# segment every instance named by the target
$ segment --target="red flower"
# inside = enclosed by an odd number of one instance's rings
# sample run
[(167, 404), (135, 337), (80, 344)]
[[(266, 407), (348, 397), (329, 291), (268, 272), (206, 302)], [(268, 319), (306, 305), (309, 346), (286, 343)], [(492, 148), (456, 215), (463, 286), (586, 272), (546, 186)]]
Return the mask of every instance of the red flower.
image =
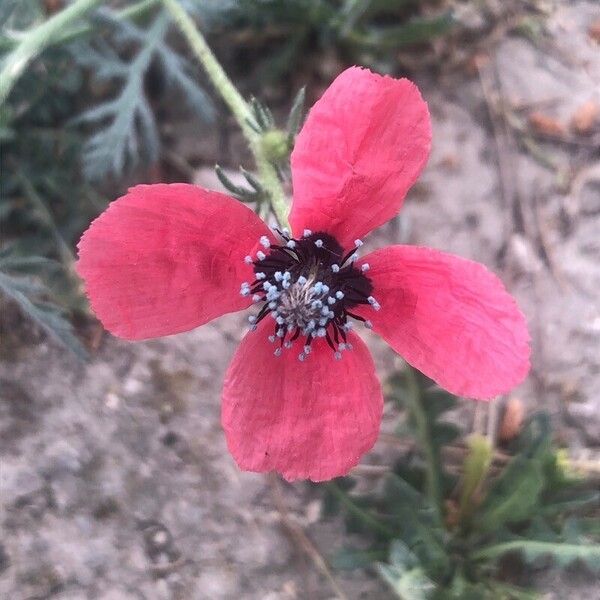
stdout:
[(243, 310), (255, 302), (261, 310), (250, 318), (253, 330), (244, 337), (230, 365), (224, 383), (222, 421), (230, 451), (241, 468), (253, 471), (278, 471), (288, 479), (326, 480), (347, 473), (376, 442), (382, 411), (382, 393), (368, 348), (350, 328), (359, 321), (379, 334), (410, 363), (454, 394), (485, 400), (507, 391), (522, 381), (529, 369), (529, 338), (524, 317), (497, 277), (477, 263), (427, 248), (398, 245), (380, 249), (358, 260), (355, 251), (361, 237), (396, 215), (407, 192), (427, 162), (431, 139), (429, 114), (416, 86), (406, 79), (397, 80), (352, 67), (339, 76), (311, 110), (291, 157), (294, 195), (290, 218), (294, 236), (282, 231), (276, 236), (249, 208), (228, 196), (183, 184), (137, 186), (115, 202), (92, 224), (80, 241), (78, 271), (84, 279), (93, 310), (108, 330), (125, 339), (137, 340), (185, 332), (228, 312)]

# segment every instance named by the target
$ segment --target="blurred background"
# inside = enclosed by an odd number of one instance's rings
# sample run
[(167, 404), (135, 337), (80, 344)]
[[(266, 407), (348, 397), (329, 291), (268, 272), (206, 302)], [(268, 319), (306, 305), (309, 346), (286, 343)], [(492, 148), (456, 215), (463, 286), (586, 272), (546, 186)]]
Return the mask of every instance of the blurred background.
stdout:
[[(337, 595), (311, 558), (343, 545), (346, 533), (338, 520), (321, 521), (323, 497), (316, 486), (273, 484), (261, 476), (239, 472), (228, 453), (218, 419), (222, 375), (243, 331), (243, 315), (229, 316), (187, 334), (133, 345), (108, 336), (90, 314), (73, 267), (77, 240), (90, 221), (133, 183), (184, 181), (223, 190), (213, 168), (218, 163), (232, 182), (241, 182), (239, 167), (254, 168), (245, 141), (158, 0), (98, 2), (31, 56), (17, 79), (2, 69), (0, 116), (0, 463), (0, 597), (8, 599), (322, 599)], [(255, 96), (270, 108), (283, 127), (296, 93), (305, 85), (308, 109), (339, 72), (353, 63), (416, 81), (429, 105), (433, 121), (433, 152), (425, 172), (407, 198), (402, 215), (370, 237), (370, 247), (392, 242), (426, 244), (483, 262), (501, 276), (528, 317), (533, 340), (533, 369), (527, 381), (488, 415), (466, 402), (458, 414), (466, 432), (482, 427), (482, 419), (506, 424), (506, 405), (514, 418), (543, 407), (551, 414), (556, 440), (573, 459), (597, 469), (600, 445), (600, 3), (590, 0), (189, 0), (184, 3), (244, 97)], [(27, 31), (46, 22), (69, 4), (65, 0), (0, 0), (0, 68), (4, 67)], [(584, 573), (539, 575), (530, 570), (517, 576), (537, 582), (547, 598), (600, 599), (598, 582)], [(361, 570), (334, 574), (338, 585), (350, 599), (393, 597), (380, 581)], [(385, 439), (397, 422), (397, 413), (387, 404), (382, 439), (365, 461), (374, 469), (393, 460), (395, 449)], [(398, 358), (373, 337), (369, 339), (382, 380), (399, 367)]]

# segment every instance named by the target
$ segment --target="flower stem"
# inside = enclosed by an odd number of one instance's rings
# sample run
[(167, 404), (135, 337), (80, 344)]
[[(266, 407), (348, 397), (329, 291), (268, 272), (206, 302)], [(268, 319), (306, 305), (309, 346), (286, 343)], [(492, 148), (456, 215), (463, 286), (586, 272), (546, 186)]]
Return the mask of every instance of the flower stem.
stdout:
[(47, 46), (51, 44), (56, 36), (61, 34), (72, 22), (80, 18), (103, 1), (101, 0), (77, 0), (43, 23), (27, 32), (18, 44), (5, 59), (3, 67), (0, 73), (0, 106), (5, 102), (13, 87), (30, 62), (44, 50)]
[(441, 470), (439, 456), (434, 447), (426, 412), (422, 404), (423, 398), (417, 379), (412, 367), (408, 367), (406, 374), (407, 385), (408, 389), (407, 398), (407, 403), (414, 419), (421, 448), (425, 456), (426, 470), (426, 485), (427, 493), (432, 504), (440, 517), (442, 514), (442, 499), (439, 474)]
[(181, 5), (178, 0), (161, 0), (171, 15), (175, 23), (187, 40), (194, 54), (202, 65), (207, 75), (215, 88), (229, 108), (248, 142), (255, 159), (262, 185), (269, 195), (272, 210), (278, 222), (281, 227), (289, 227), (287, 216), (288, 209), (283, 190), (274, 167), (266, 157), (260, 145), (260, 137), (249, 124), (252, 118), (250, 108), (237, 89), (230, 80), (208, 45), (203, 35), (197, 28), (194, 22)]

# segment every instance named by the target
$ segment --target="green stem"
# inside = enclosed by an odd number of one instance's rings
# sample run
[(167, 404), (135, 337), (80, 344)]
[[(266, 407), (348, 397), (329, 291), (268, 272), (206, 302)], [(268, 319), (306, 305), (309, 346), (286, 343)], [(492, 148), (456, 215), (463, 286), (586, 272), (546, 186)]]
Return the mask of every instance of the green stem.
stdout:
[(422, 394), (415, 374), (411, 366), (407, 368), (406, 376), (408, 388), (407, 399), (408, 405), (416, 424), (420, 445), (425, 457), (426, 469), (426, 485), (428, 497), (440, 516), (442, 513), (442, 498), (440, 486), (439, 475), (441, 469), (440, 465), (439, 456), (432, 443), (427, 415), (422, 404)]
[(72, 4), (37, 27), (27, 32), (15, 48), (6, 58), (0, 76), (0, 106), (4, 103), (13, 87), (30, 62), (52, 43), (55, 38), (59, 34), (74, 21), (80, 18), (101, 3), (103, 0), (76, 0)]
[[(132, 5), (113, 12), (114, 16), (119, 20), (136, 20), (141, 18), (160, 2), (160, 0), (141, 0)], [(70, 42), (84, 36), (92, 33), (98, 28), (93, 25), (88, 24), (75, 27), (57, 35), (50, 41), (49, 46), (54, 46)], [(19, 45), (19, 40), (8, 38), (4, 38), (0, 40), (0, 50), (11, 49)]]
[(350, 497), (333, 482), (327, 482), (325, 485), (329, 490), (340, 502), (346, 509), (347, 511), (367, 525), (371, 530), (376, 531), (388, 539), (394, 539), (394, 535), (384, 524), (367, 512), (353, 502)]
[(252, 116), (248, 105), (229, 78), (211, 50), (202, 34), (198, 30), (194, 22), (177, 0), (162, 0), (163, 4), (170, 13), (175, 23), (187, 40), (194, 54), (201, 64), (212, 83), (232, 113), (248, 142), (255, 159), (262, 185), (269, 194), (270, 203), (274, 214), (281, 227), (289, 227), (287, 216), (288, 209), (284, 194), (275, 169), (264, 154), (260, 144), (260, 137), (249, 125)]

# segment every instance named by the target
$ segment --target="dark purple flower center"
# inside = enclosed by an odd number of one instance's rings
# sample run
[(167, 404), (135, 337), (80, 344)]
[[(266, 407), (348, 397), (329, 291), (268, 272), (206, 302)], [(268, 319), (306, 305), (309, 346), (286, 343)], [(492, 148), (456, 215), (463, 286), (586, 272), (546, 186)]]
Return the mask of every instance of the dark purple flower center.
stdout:
[(377, 311), (380, 307), (371, 294), (373, 286), (366, 274), (370, 265), (355, 266), (357, 255), (356, 249), (362, 245), (361, 240), (356, 240), (354, 249), (346, 254), (334, 237), (329, 234), (305, 230), (301, 239), (291, 238), (286, 231), (278, 232), (281, 238), (281, 245), (272, 245), (266, 236), (259, 240), (264, 249), (257, 252), (256, 257), (246, 256), (246, 262), (253, 265), (256, 278), (252, 283), (244, 282), (239, 293), (245, 296), (251, 295), (254, 302), (263, 304), (258, 314), (248, 317), (254, 330), (260, 321), (269, 316), (274, 320), (273, 333), (268, 339), (276, 344), (275, 355), (279, 356), (284, 349), (290, 348), (300, 337), (303, 341), (303, 350), (297, 357), (303, 361), (310, 352), (312, 342), (319, 337), (324, 338), (335, 353), (335, 358), (341, 358), (342, 351), (352, 349), (347, 340), (347, 333), (351, 328), (350, 318), (362, 321), (368, 328), (372, 326), (369, 321), (351, 311), (354, 306), (370, 304)]

